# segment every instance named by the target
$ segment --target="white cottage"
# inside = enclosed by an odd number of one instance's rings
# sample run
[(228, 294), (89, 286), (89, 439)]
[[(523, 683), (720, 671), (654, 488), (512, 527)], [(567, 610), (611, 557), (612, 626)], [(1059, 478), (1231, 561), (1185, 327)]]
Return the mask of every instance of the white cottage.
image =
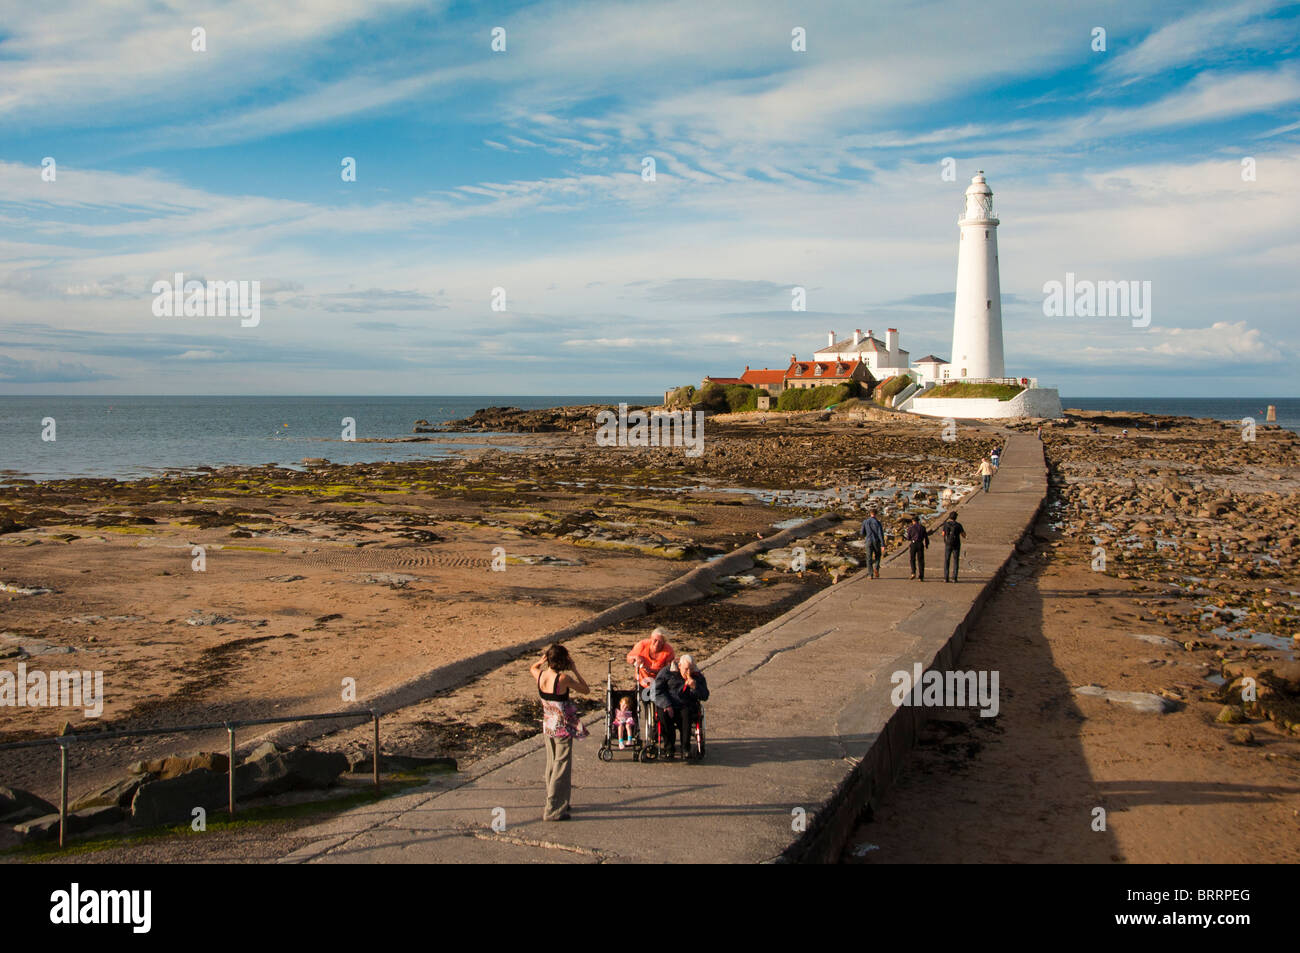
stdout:
[(949, 378), (949, 362), (934, 355), (928, 355), (915, 362), (914, 372), (921, 384), (938, 383)]
[(900, 347), (898, 329), (891, 328), (886, 331), (885, 341), (876, 340), (871, 329), (864, 335), (860, 329), (855, 330), (851, 339), (836, 340), (834, 331), (828, 332), (828, 345), (814, 352), (814, 361), (861, 361), (877, 381), (900, 374), (908, 373), (909, 367), (909, 352)]

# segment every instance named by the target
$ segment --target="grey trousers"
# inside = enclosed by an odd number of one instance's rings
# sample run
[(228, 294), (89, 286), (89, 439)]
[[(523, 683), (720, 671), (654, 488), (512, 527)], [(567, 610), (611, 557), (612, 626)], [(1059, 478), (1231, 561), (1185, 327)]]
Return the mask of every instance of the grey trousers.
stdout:
[(547, 759), (545, 780), (546, 786), (546, 800), (543, 816), (544, 820), (555, 820), (569, 813), (571, 796), (572, 740), (545, 736)]

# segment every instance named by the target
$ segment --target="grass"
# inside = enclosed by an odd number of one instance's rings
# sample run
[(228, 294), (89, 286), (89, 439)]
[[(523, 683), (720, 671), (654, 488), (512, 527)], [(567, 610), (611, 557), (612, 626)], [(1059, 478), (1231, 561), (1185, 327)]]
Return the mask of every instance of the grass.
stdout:
[(936, 398), (994, 398), (1004, 401), (1012, 399), (1025, 389), (1019, 385), (996, 383), (974, 383), (959, 381), (950, 381), (931, 390), (923, 395), (925, 399)]
[(19, 845), (0, 852), (0, 856), (14, 856), (32, 862), (61, 860), (73, 855), (86, 854), (127, 846), (138, 845), (180, 837), (193, 837), (216, 831), (235, 831), (288, 820), (334, 814), (362, 805), (382, 800), (427, 783), (432, 772), (422, 772), (418, 775), (405, 773), (383, 783), (378, 794), (371, 788), (321, 800), (312, 800), (286, 805), (267, 805), (238, 809), (233, 819), (223, 809), (211, 811), (204, 832), (195, 832), (188, 822), (171, 826), (148, 829), (125, 835), (108, 833), (77, 839), (62, 848), (57, 845), (57, 834), (54, 840)]
[(899, 393), (912, 383), (912, 378), (906, 374), (900, 374), (889, 378), (879, 384), (874, 395), (877, 401), (883, 404), (887, 404), (888, 400)]

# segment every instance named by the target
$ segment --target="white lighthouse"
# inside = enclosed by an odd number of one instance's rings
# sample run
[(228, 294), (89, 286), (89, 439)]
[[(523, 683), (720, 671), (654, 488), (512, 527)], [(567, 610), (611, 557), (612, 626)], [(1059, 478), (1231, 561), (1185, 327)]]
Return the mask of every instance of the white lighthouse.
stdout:
[(959, 219), (960, 235), (950, 378), (955, 379), (1004, 378), (1004, 364), (997, 238), (998, 219), (993, 214), (992, 193), (981, 170), (973, 178), (965, 194), (965, 207)]

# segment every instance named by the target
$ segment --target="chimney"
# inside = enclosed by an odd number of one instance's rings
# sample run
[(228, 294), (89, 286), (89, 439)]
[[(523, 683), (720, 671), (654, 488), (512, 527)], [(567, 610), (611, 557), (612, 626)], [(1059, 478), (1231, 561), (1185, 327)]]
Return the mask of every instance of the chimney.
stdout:
[(860, 344), (862, 336), (861, 329), (855, 329), (853, 339), (853, 343), (855, 347)]
[(828, 348), (833, 348), (835, 344), (835, 333), (833, 330), (828, 332)]
[(896, 354), (898, 349), (898, 331), (894, 328), (888, 328), (886, 334), (886, 350), (892, 355)]
[(797, 359), (796, 354), (792, 353), (790, 357), (790, 361), (792, 364), (797, 362)]

